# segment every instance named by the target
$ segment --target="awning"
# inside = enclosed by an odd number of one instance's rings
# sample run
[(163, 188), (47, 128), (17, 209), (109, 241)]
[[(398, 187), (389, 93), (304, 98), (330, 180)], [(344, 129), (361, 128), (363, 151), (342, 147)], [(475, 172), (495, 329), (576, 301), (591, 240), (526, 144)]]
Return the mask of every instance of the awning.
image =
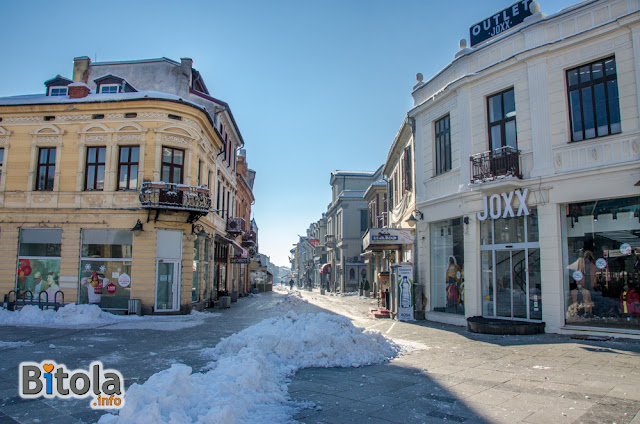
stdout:
[(243, 247), (233, 240), (230, 240), (230, 242), (233, 247), (235, 251), (235, 257), (238, 258), (247, 258), (248, 254), (247, 250), (243, 248)]
[(320, 274), (329, 274), (331, 271), (331, 265), (332, 264), (329, 263), (325, 264), (321, 267)]
[(370, 228), (365, 234), (363, 238), (363, 250), (373, 251), (392, 250), (398, 250), (404, 245), (412, 245), (415, 240), (415, 229), (397, 228)]

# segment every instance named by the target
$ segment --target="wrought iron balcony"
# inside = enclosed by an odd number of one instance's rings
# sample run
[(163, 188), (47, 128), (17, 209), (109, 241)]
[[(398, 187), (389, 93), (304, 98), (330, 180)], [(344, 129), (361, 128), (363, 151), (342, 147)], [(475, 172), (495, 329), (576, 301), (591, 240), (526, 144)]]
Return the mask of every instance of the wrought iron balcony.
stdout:
[(245, 225), (246, 227), (245, 221), (243, 218), (239, 218), (235, 217), (237, 218), (229, 218), (227, 221), (227, 232), (231, 234), (241, 234), (245, 232)]
[(189, 212), (189, 217), (187, 222), (194, 222), (202, 216), (207, 215), (210, 210), (211, 204), (211, 200), (208, 188), (203, 186), (196, 187), (180, 184), (157, 182), (146, 182), (141, 185), (139, 198), (143, 208), (156, 210), (156, 221), (159, 210), (172, 210)]
[(520, 171), (519, 161), (520, 151), (510, 146), (506, 146), (501, 148), (476, 154), (470, 156), (471, 174), (471, 183), (476, 183), (495, 180), (500, 178), (509, 177), (522, 178)]
[(250, 232), (250, 233), (243, 236), (242, 239), (242, 246), (253, 246), (257, 244), (257, 233), (253, 231)]

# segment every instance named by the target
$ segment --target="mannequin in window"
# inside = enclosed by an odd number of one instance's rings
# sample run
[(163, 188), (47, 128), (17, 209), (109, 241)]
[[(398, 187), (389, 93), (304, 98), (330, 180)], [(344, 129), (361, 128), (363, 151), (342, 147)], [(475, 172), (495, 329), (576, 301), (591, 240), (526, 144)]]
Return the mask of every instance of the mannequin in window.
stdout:
[(457, 305), (458, 301), (459, 292), (457, 283), (459, 282), (460, 278), (460, 268), (457, 264), (456, 260), (454, 256), (450, 255), (448, 259), (448, 266), (446, 272), (446, 285), (447, 299), (447, 306), (453, 306)]
[(593, 312), (593, 303), (590, 290), (595, 280), (597, 269), (595, 265), (595, 259), (592, 251), (588, 249), (587, 243), (585, 243), (585, 249), (581, 250), (582, 254), (577, 261), (577, 266), (576, 271), (579, 271), (579, 274), (575, 273), (573, 274), (576, 284), (576, 288), (571, 291), (571, 304), (570, 309), (573, 314), (578, 315), (581, 309), (584, 309), (584, 317), (591, 317)]
[(620, 296), (620, 302), (621, 312), (623, 317), (640, 316), (640, 296), (637, 291), (635, 287), (627, 283), (623, 286), (623, 290)]

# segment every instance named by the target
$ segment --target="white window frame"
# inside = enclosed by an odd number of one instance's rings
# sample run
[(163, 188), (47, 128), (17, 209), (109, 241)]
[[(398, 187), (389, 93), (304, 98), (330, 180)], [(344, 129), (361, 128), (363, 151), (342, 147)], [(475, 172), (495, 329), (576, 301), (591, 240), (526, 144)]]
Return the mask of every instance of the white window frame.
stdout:
[[(120, 84), (104, 84), (100, 85), (100, 94), (116, 94), (120, 92)], [(115, 93), (111, 91), (104, 91), (105, 88), (112, 88), (110, 87), (114, 87), (116, 88), (116, 92)]]
[[(68, 95), (68, 87), (66, 86), (51, 86), (53, 87), (49, 87), (49, 96), (59, 96)], [(64, 90), (64, 94), (52, 94), (52, 93), (54, 89), (59, 90)]]

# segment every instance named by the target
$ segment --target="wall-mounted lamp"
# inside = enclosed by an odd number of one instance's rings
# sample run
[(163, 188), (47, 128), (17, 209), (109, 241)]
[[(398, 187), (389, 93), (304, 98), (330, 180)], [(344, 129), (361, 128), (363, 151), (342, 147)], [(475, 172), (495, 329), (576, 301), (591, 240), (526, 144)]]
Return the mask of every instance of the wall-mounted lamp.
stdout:
[(612, 213), (612, 218), (613, 220), (617, 220), (617, 213), (615, 212)]
[(468, 225), (470, 221), (468, 216), (465, 216), (463, 219), (464, 224), (467, 224)]
[(138, 236), (144, 231), (143, 229), (143, 225), (140, 220), (139, 218), (137, 221), (137, 222), (133, 228), (131, 228), (132, 233), (133, 231), (134, 236)]
[(194, 234), (199, 237), (208, 237), (209, 235), (204, 229), (204, 227), (200, 224), (192, 224), (192, 234)]
[[(422, 212), (416, 209), (412, 213), (410, 217), (405, 221), (409, 226), (414, 227), (418, 221), (419, 220), (423, 220), (424, 216), (423, 216)], [(416, 218), (417, 215), (420, 218)]]
[(598, 221), (598, 214), (594, 214), (593, 217), (593, 221), (596, 222)]

